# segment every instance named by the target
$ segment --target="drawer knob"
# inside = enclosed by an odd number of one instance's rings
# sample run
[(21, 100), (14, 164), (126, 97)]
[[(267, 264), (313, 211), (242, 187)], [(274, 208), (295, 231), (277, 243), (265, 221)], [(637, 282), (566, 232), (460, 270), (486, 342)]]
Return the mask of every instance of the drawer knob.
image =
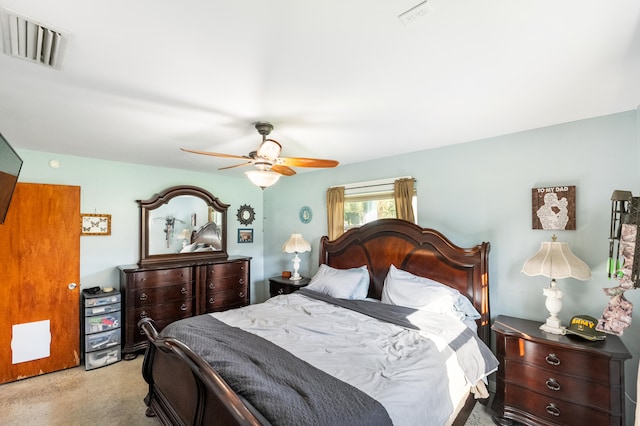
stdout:
[(240, 291), (242, 292), (239, 292), (239, 296), (240, 298), (244, 298), (245, 296), (244, 292)]
[(281, 295), (284, 293), (284, 289), (283, 288), (279, 288), (277, 292), (280, 296)]
[(186, 304), (182, 304), (180, 308), (181, 311), (186, 311), (187, 309), (187, 308)]
[(214, 283), (212, 282), (210, 282), (208, 286), (210, 290), (211, 289), (214, 289)]
[(546, 356), (545, 359), (548, 364), (553, 365), (555, 366), (560, 365), (560, 360), (556, 355), (551, 353)]
[(145, 318), (149, 315), (146, 313), (147, 312), (143, 310), (140, 314), (140, 318)]
[(181, 294), (183, 294), (183, 295), (187, 293), (187, 289), (183, 287), (181, 289)]
[(242, 279), (239, 279), (239, 283), (240, 285), (244, 285), (244, 279), (240, 278)]
[(555, 404), (551, 403), (550, 403), (546, 406), (546, 410), (548, 414), (552, 415), (557, 417), (560, 416), (560, 411)]
[(146, 301), (148, 299), (148, 295), (147, 297), (146, 293), (142, 293), (139, 298), (139, 300), (144, 301)]
[(547, 388), (554, 391), (559, 391), (561, 388), (560, 384), (553, 378), (549, 378), (548, 380), (547, 378), (546, 384)]
[(214, 298), (212, 296), (209, 300), (209, 304), (214, 304), (215, 302)]

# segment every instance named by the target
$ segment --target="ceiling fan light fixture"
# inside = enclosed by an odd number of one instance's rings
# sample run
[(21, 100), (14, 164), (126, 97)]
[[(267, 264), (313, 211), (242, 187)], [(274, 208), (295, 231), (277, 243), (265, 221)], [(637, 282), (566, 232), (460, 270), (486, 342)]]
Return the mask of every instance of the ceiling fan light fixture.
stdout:
[(267, 170), (253, 170), (245, 172), (245, 173), (251, 182), (257, 186), (263, 189), (267, 187), (271, 186), (277, 182), (281, 175), (275, 172)]
[(270, 139), (265, 139), (261, 144), (258, 149), (256, 155), (261, 158), (266, 159), (274, 163), (279, 156), (281, 152), (282, 147), (277, 141)]

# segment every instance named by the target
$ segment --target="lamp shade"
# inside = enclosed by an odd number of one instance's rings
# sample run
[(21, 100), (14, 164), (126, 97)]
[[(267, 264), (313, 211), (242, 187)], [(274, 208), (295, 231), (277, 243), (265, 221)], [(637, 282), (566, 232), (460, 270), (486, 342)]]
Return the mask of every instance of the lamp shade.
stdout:
[(304, 252), (311, 251), (311, 247), (309, 243), (303, 239), (302, 235), (298, 233), (293, 233), (287, 242), (285, 242), (282, 248), (283, 252), (290, 253), (300, 253)]
[(251, 182), (263, 189), (272, 185), (276, 183), (280, 177), (280, 174), (269, 170), (254, 170), (245, 172), (245, 173)]
[(574, 255), (566, 242), (542, 242), (539, 251), (525, 262), (522, 272), (529, 276), (533, 276), (542, 275), (549, 278), (556, 279), (573, 278), (584, 281), (590, 279), (592, 275), (589, 266)]
[(190, 240), (191, 238), (191, 231), (188, 229), (186, 228), (175, 238), (179, 239)]

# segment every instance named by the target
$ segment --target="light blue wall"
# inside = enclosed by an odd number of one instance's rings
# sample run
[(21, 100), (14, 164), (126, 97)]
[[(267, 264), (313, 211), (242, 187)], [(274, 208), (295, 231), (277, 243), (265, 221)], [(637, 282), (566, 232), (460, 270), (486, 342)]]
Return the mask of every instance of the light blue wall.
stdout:
[[(483, 241), (490, 241), (490, 292), (492, 317), (502, 314), (542, 321), (547, 317), (542, 290), (549, 283), (545, 277), (528, 277), (520, 272), (523, 262), (538, 250), (542, 241), (550, 241), (552, 231), (532, 230), (531, 188), (575, 184), (577, 193), (577, 231), (557, 231), (558, 240), (568, 242), (573, 252), (591, 267), (594, 279), (586, 282), (570, 279), (560, 280), (559, 285), (565, 292), (564, 305), (560, 316), (565, 325), (574, 314), (588, 314), (599, 318), (608, 301), (601, 288), (617, 286), (617, 281), (607, 279), (606, 271), (609, 243), (610, 197), (614, 189), (629, 190), (639, 196), (639, 119), (637, 110), (468, 143), (340, 167), (281, 179), (274, 187), (265, 190), (265, 276), (278, 274), (282, 269), (291, 269), (291, 256), (281, 252), (281, 246), (291, 232), (300, 232), (312, 244), (313, 252), (302, 257), (301, 274), (313, 274), (317, 268), (319, 239), (327, 231), (325, 193), (328, 186), (391, 177), (411, 175), (417, 179), (418, 221), (421, 226), (438, 229), (460, 246), (471, 246)], [(637, 319), (621, 337), (634, 357), (626, 363), (626, 386), (630, 397), (636, 399), (636, 376), (640, 351), (640, 323)], [(302, 224), (298, 219), (299, 209), (305, 205), (311, 207), (314, 214), (311, 224)], [(640, 309), (640, 290), (626, 292), (626, 297)], [(628, 402), (629, 419), (633, 420), (633, 404)]]
[[(260, 189), (249, 183), (246, 179), (180, 170), (153, 167), (25, 150), (17, 150), (24, 163), (18, 182), (25, 182), (76, 185), (81, 187), (81, 212), (112, 214), (111, 236), (81, 236), (81, 288), (110, 285), (117, 287), (119, 282), (118, 265), (138, 263), (139, 257), (139, 207), (135, 200), (151, 198), (155, 194), (167, 188), (177, 185), (194, 185), (206, 189), (228, 205), (228, 251), (230, 255), (251, 256), (252, 301), (264, 299), (263, 272), (263, 237), (261, 217), (263, 195)], [(251, 226), (254, 230), (254, 243), (237, 244), (237, 228), (242, 227), (236, 217), (237, 209), (244, 204), (251, 205), (256, 212), (256, 220)], [(48, 162), (52, 159), (60, 160), (61, 167), (57, 169), (49, 167)]]

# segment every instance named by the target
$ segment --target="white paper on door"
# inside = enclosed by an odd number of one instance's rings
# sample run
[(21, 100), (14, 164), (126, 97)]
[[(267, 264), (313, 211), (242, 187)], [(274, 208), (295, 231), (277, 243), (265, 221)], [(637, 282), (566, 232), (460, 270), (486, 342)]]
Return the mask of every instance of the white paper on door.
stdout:
[(12, 356), (12, 364), (14, 364), (50, 357), (50, 351), (51, 337), (50, 328), (50, 320), (41, 321), (12, 325), (12, 338), (11, 342)]

